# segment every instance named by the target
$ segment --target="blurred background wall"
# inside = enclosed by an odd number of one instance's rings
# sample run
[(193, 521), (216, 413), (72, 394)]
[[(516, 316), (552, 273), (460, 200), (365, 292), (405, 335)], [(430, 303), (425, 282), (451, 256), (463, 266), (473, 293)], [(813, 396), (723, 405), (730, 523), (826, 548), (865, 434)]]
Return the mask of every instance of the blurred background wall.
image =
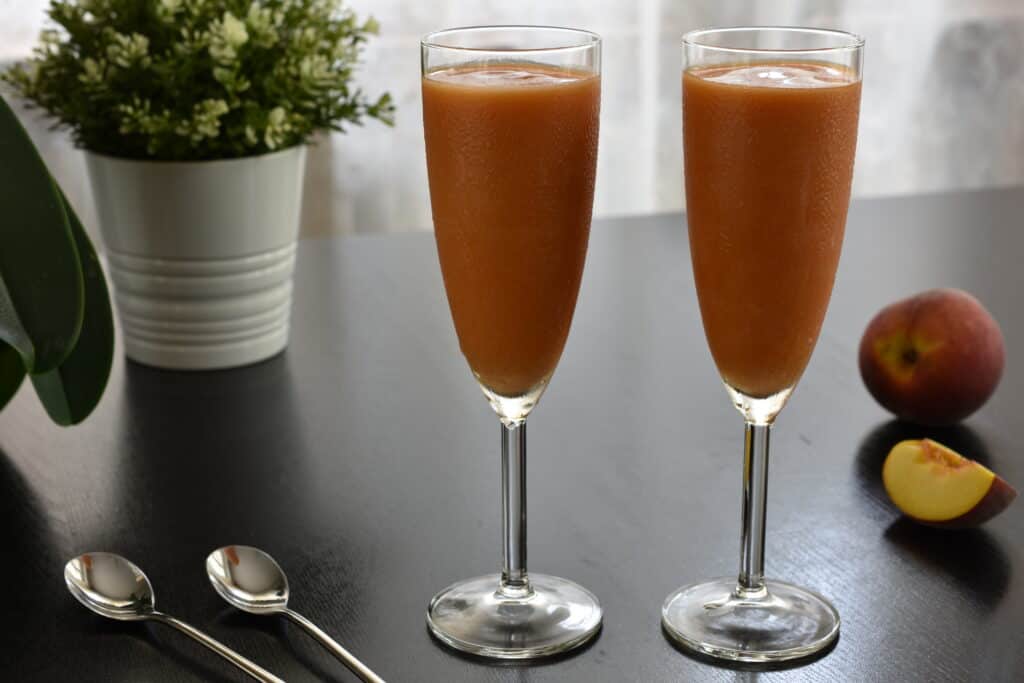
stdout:
[[(303, 223), (306, 234), (430, 230), (430, 216), (420, 117), (418, 40), (424, 34), (444, 27), (492, 23), (537, 23), (589, 28), (604, 36), (602, 123), (595, 211), (598, 216), (674, 211), (683, 208), (679, 100), (680, 36), (687, 30), (714, 25), (762, 24), (834, 27), (859, 33), (867, 37), (865, 79), (854, 189), (856, 196), (904, 194), (1024, 183), (1024, 0), (562, 0), (346, 0), (359, 14), (373, 14), (382, 24), (381, 36), (368, 47), (359, 80), (369, 94), (389, 89), (398, 105), (398, 124), (392, 129), (372, 122), (347, 134), (322, 137), (309, 156)], [(83, 161), (64, 134), (52, 132), (33, 112), (23, 116), (50, 166), (89, 226), (96, 223)], [(0, 0), (0, 63), (26, 56), (44, 22), (45, 0)]]

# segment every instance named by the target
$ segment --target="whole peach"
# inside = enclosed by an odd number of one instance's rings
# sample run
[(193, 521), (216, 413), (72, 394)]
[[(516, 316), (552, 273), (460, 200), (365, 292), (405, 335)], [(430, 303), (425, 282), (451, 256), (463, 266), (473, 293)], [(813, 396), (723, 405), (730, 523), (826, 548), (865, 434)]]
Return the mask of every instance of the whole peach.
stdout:
[(936, 288), (886, 306), (871, 320), (862, 338), (859, 351), (859, 364), (862, 377), (868, 390), (880, 404), (900, 418), (926, 425), (948, 425), (964, 419), (983, 405), (993, 393), (1001, 377), (1005, 359), (1003, 336), (997, 323), (979, 301), (963, 290)]

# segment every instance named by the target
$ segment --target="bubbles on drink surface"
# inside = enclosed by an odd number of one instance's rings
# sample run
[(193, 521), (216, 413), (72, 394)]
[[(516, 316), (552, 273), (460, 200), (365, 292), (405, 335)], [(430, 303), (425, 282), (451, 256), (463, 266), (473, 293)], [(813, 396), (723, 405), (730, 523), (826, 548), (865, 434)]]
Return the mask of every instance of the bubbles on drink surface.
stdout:
[(760, 87), (793, 88), (812, 88), (831, 87), (848, 84), (855, 80), (850, 71), (838, 65), (806, 63), (795, 64), (779, 63), (762, 63), (760, 64), (718, 66), (693, 70), (694, 75), (704, 80), (725, 84)]
[(550, 86), (573, 82), (593, 76), (593, 74), (555, 69), (539, 65), (535, 68), (517, 63), (506, 68), (498, 66), (488, 66), (485, 70), (478, 67), (465, 67), (442, 69), (430, 72), (427, 76), (428, 79), (468, 86)]

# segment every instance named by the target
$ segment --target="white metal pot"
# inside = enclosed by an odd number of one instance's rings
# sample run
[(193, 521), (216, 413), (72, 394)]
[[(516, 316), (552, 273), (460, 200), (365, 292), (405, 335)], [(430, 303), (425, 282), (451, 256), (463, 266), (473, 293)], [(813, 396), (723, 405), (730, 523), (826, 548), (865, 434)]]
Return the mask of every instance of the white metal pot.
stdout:
[(305, 147), (300, 146), (261, 156), (202, 162), (158, 162), (121, 159), (85, 152), (103, 239), (113, 282), (127, 357), (145, 364), (172, 369), (207, 369), (233, 367), (263, 360), (283, 350), (288, 340), (293, 271), (301, 205)]

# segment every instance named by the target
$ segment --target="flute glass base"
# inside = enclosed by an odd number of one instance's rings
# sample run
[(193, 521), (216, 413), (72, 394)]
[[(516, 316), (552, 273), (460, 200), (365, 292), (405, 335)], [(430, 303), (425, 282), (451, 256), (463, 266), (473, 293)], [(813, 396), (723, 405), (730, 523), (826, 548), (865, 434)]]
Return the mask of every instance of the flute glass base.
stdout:
[(840, 622), (839, 613), (826, 599), (816, 593), (785, 582), (769, 580), (761, 591), (738, 591), (736, 577), (729, 577), (684, 587), (671, 594), (664, 603), (662, 610), (662, 624), (667, 634), (685, 648), (713, 658), (737, 662), (780, 662), (808, 657), (828, 647), (838, 637)]
[(450, 647), (479, 656), (501, 659), (520, 660), (543, 657), (565, 652), (584, 644), (598, 633), (602, 621), (602, 610), (596, 597), (588, 590), (569, 580), (542, 574), (530, 574), (531, 590), (518, 595), (513, 590), (506, 594), (499, 592), (500, 575), (493, 574), (458, 582), (441, 591), (430, 602), (427, 617), (428, 626), (433, 635)]

